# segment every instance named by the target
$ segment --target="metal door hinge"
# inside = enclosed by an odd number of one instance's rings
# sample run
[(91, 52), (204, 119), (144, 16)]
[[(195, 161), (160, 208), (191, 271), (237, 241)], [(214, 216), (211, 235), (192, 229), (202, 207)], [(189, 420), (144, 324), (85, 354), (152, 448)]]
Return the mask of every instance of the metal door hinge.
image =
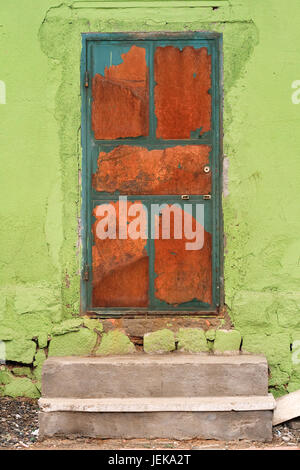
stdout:
[(203, 195), (203, 199), (206, 200), (210, 200), (211, 199), (211, 195), (207, 194), (209, 195)]
[(83, 279), (84, 281), (88, 281), (89, 279), (89, 266), (86, 264), (84, 268), (83, 275)]
[(85, 83), (85, 88), (88, 88), (89, 86), (89, 74), (87, 70), (85, 73), (85, 81), (84, 79)]

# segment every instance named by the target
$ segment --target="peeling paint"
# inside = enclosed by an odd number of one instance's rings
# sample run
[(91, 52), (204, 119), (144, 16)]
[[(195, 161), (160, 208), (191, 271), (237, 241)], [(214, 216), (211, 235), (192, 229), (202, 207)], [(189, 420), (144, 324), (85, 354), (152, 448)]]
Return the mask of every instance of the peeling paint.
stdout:
[(164, 149), (150, 150), (137, 146), (132, 147), (124, 145), (117, 147), (110, 152), (100, 152), (98, 160), (98, 170), (93, 176), (93, 187), (98, 191), (104, 191), (112, 193), (117, 191), (121, 194), (151, 194), (155, 195), (180, 194), (209, 194), (211, 190), (211, 173), (205, 173), (202, 168), (209, 163), (209, 154), (211, 149), (208, 145), (198, 146), (177, 146)]
[(0, 104), (6, 104), (6, 85), (4, 81), (0, 80)]
[[(212, 274), (211, 263), (212, 241), (211, 234), (204, 230), (204, 246), (199, 250), (186, 250), (186, 243), (190, 242), (183, 232), (181, 240), (174, 237), (174, 224), (170, 223), (172, 229), (170, 239), (163, 239), (160, 231), (159, 238), (155, 239), (155, 265), (154, 267), (156, 275), (155, 282), (155, 297), (169, 304), (176, 305), (195, 300), (201, 301), (208, 304), (212, 303)], [(199, 223), (193, 217), (193, 231), (200, 231)], [(179, 208), (175, 208), (175, 212), (184, 212)], [(161, 232), (161, 224), (159, 224), (159, 229)], [(167, 208), (161, 211), (167, 211)], [(173, 217), (177, 216), (174, 213)]]
[(92, 110), (92, 127), (94, 131), (95, 139), (110, 139), (130, 137), (147, 136), (149, 131), (149, 108), (148, 85), (148, 68), (146, 62), (146, 52), (145, 48), (132, 46), (128, 52), (122, 55), (123, 62), (118, 65), (113, 65), (105, 68), (104, 77), (98, 73), (93, 77), (92, 92), (93, 97)]
[[(121, 239), (117, 235), (115, 239), (110, 238), (100, 239), (96, 234), (98, 223), (105, 218), (97, 216), (98, 205), (94, 211), (96, 221), (93, 226), (94, 241), (93, 250), (93, 307), (100, 307), (112, 306), (119, 307), (140, 307), (147, 306), (148, 302), (149, 266), (148, 254), (146, 250), (146, 246), (147, 240), (140, 238), (136, 240), (129, 237), (127, 224), (125, 237), (126, 235), (127, 239)], [(108, 201), (115, 210), (116, 216), (116, 234), (119, 235), (120, 231), (119, 219), (120, 209), (120, 202)], [(128, 211), (133, 203), (127, 202)], [(134, 217), (128, 216), (128, 222), (132, 221)]]
[(223, 196), (226, 197), (229, 195), (229, 173), (228, 175), (229, 169), (229, 159), (228, 157), (224, 157), (223, 162)]
[(211, 129), (211, 96), (209, 93), (211, 86), (211, 57), (205, 47), (198, 49), (189, 46), (185, 47), (181, 50), (173, 46), (166, 47), (157, 47), (155, 53), (154, 59), (155, 91), (155, 111), (157, 119), (157, 129), (156, 134), (158, 138), (171, 139), (188, 139), (193, 130), (200, 129), (198, 137)]

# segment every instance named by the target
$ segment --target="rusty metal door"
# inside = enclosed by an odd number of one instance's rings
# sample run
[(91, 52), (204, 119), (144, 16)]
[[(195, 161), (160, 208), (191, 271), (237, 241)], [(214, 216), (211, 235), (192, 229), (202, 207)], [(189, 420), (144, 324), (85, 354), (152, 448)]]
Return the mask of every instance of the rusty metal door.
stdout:
[[(216, 312), (220, 304), (220, 103), (220, 35), (210, 33), (194, 33), (174, 34), (151, 33), (147, 34), (83, 34), (82, 77), (83, 108), (82, 113), (83, 173), (83, 239), (82, 310), (107, 315), (119, 315), (129, 313), (162, 312)], [(182, 229), (180, 237), (175, 226), (175, 222), (190, 219), (191, 227), (202, 227), (204, 239), (200, 249), (186, 249), (191, 240)], [(166, 213), (171, 226), (168, 236), (163, 236), (160, 221)], [(138, 225), (140, 236), (129, 236), (130, 229)], [(110, 235), (98, 236), (102, 228), (107, 234), (111, 229)]]

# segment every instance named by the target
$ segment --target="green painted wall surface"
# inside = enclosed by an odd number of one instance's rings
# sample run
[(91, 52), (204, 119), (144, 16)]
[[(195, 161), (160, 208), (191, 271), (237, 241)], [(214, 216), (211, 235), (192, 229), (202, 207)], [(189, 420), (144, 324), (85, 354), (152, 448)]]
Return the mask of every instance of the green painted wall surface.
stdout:
[[(9, 363), (0, 370), (0, 394), (39, 396), (41, 366), (47, 354), (71, 352), (84, 354), (101, 352), (102, 329), (74, 317), (79, 316), (80, 224), (80, 181), (81, 149), (80, 142), (81, 102), (79, 80), (81, 45), (81, 32), (214, 30), (223, 33), (224, 49), (224, 129), (225, 179), (223, 204), (225, 239), (225, 299), (234, 327), (241, 333), (243, 350), (265, 353), (270, 361), (270, 389), (277, 395), (300, 388), (300, 365), (296, 355), (300, 337), (300, 220), (299, 215), (300, 193), (300, 135), (299, 130), (300, 106), (292, 103), (292, 83), (300, 78), (299, 50), (300, 38), (300, 1), (260, 0), (201, 1), (101, 2), (42, 0), (11, 0), (0, 4), (0, 80), (6, 87), (6, 105), (0, 98), (0, 149), (1, 161), (0, 184), (1, 218), (0, 237), (0, 338), (6, 346)], [(117, 343), (124, 352), (131, 352), (132, 346), (124, 336), (105, 335), (105, 351), (117, 351)], [(222, 335), (218, 335), (218, 348), (222, 348)], [(24, 375), (19, 369), (24, 365)]]

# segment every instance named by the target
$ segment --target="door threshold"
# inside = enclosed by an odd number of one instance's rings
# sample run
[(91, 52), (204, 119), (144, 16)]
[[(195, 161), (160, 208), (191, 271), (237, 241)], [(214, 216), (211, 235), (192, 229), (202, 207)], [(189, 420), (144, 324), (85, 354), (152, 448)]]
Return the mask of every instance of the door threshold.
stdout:
[(111, 318), (134, 319), (148, 319), (161, 318), (185, 317), (218, 318), (223, 318), (224, 314), (216, 310), (212, 311), (154, 311), (150, 311), (145, 312), (141, 311), (137, 312), (138, 311), (111, 311), (107, 312), (99, 311), (89, 311), (85, 313), (91, 318), (104, 319)]

